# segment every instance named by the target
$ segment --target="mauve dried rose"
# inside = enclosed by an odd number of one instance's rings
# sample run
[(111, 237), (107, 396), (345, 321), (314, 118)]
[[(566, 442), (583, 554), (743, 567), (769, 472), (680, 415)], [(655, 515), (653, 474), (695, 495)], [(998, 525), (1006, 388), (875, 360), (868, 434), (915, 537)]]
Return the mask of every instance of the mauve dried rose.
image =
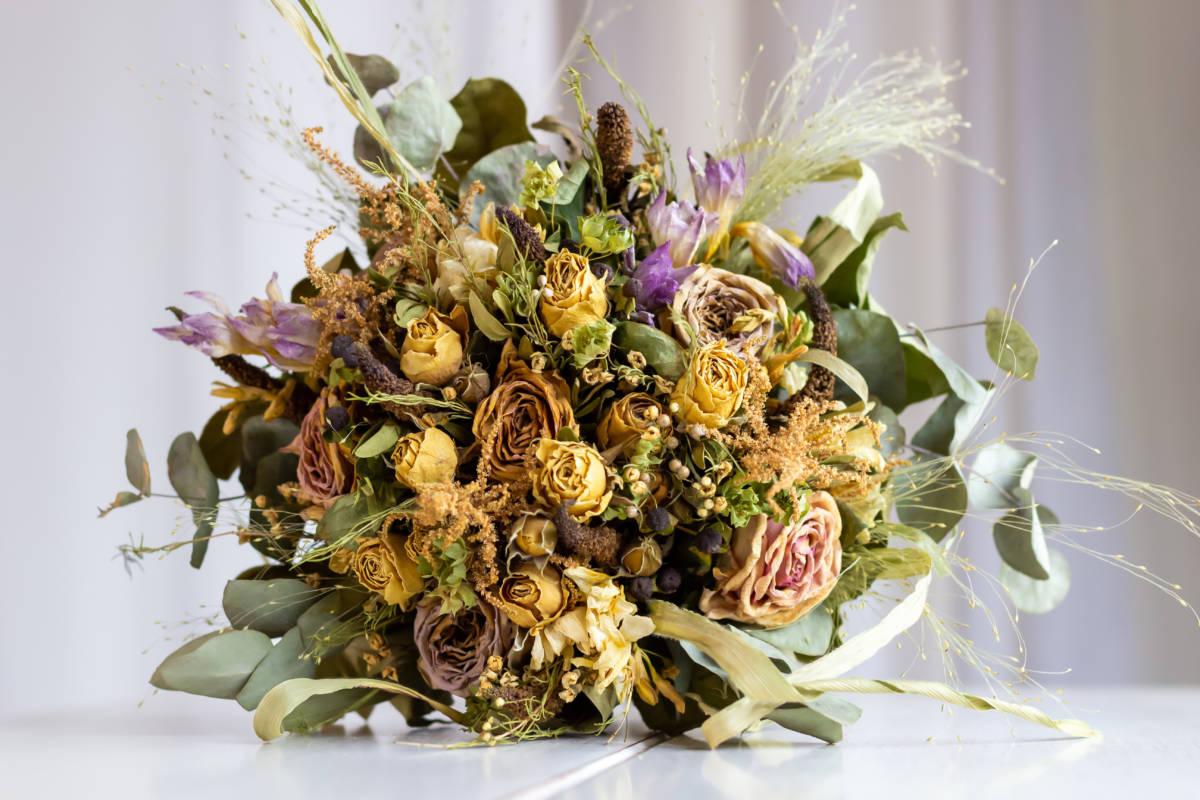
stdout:
[(484, 672), (488, 658), (494, 655), (504, 657), (513, 644), (513, 629), (507, 618), (481, 598), (474, 607), (464, 608), (453, 614), (441, 614), (439, 602), (427, 602), (417, 607), (414, 623), (414, 637), (418, 652), (418, 668), (431, 688), (447, 691), (460, 696), (466, 696), (469, 688)]
[(330, 406), (328, 392), (323, 392), (303, 419), (297, 437), (283, 450), (299, 455), (297, 475), (300, 488), (305, 498), (314, 503), (328, 508), (336, 498), (349, 492), (352, 486), (354, 475), (353, 465), (336, 442), (327, 442), (322, 435), (326, 424), (326, 414)]

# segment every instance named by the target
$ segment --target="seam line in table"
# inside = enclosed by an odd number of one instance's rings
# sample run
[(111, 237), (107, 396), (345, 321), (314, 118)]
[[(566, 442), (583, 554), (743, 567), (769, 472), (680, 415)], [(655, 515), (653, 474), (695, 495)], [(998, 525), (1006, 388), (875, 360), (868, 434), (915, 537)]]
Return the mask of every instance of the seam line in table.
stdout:
[(670, 739), (668, 735), (659, 733), (650, 735), (643, 739), (581, 766), (556, 774), (535, 786), (519, 790), (503, 796), (503, 800), (541, 800), (560, 796), (565, 791), (575, 787), (615, 767), (640, 755)]

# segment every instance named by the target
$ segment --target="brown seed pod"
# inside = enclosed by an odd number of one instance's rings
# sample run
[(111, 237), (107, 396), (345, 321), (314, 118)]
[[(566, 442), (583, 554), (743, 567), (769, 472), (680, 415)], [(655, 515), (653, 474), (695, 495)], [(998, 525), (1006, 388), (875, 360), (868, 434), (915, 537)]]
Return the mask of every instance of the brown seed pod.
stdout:
[(604, 186), (610, 193), (619, 191), (627, 181), (626, 170), (632, 161), (634, 139), (632, 126), (627, 112), (620, 104), (613, 102), (604, 103), (598, 110), (596, 117), (596, 144), (604, 172)]

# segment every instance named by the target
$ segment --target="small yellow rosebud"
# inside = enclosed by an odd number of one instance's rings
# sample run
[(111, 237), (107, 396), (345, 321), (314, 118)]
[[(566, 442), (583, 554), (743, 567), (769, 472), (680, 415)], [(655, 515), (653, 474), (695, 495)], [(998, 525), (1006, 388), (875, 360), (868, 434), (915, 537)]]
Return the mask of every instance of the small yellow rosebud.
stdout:
[(395, 476), (399, 482), (411, 488), (426, 484), (448, 483), (453, 480), (458, 464), (457, 452), (453, 439), (439, 428), (429, 428), (424, 431), (408, 434), (400, 438), (392, 453)]
[(406, 327), (407, 333), (400, 350), (400, 367), (405, 376), (414, 382), (427, 383), (440, 387), (449, 381), (459, 370), (464, 353), (463, 344), (466, 327), (466, 313), (462, 306), (456, 306), (454, 312), (447, 317), (431, 307), (424, 315), (410, 321)]

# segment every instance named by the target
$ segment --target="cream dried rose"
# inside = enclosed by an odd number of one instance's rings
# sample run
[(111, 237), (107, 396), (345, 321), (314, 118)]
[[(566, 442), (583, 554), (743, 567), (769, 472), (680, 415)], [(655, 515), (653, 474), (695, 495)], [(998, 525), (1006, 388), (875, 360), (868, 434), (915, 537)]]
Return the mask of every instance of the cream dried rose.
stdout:
[(491, 282), (495, 275), (499, 252), (494, 205), (489, 203), (479, 217), (478, 231), (467, 225), (460, 225), (453, 230), (451, 238), (440, 245), (437, 255), (437, 276), (433, 286), (441, 303), (467, 303), (472, 281)]
[(609, 309), (605, 282), (591, 272), (587, 256), (566, 251), (560, 251), (546, 260), (545, 269), (546, 282), (540, 301), (541, 316), (552, 334), (561, 337), (574, 328), (605, 318)]
[(703, 591), (699, 603), (700, 610), (712, 619), (730, 619), (767, 628), (784, 626), (798, 619), (824, 600), (836, 584), (841, 568), (841, 519), (835, 500), (827, 492), (819, 491), (808, 495), (808, 510), (799, 522), (782, 524), (759, 514), (733, 534), (729, 552), (722, 557), (713, 572), (717, 587)]
[(726, 425), (741, 405), (749, 378), (749, 364), (728, 348), (723, 340), (699, 348), (694, 354), (684, 375), (680, 378), (671, 394), (671, 401), (679, 406), (675, 416), (685, 425), (698, 424), (715, 431)]
[(421, 485), (447, 483), (453, 480), (458, 465), (457, 450), (453, 439), (439, 428), (430, 428), (423, 431), (408, 434), (400, 438), (392, 453), (395, 477), (401, 483), (414, 489)]
[(580, 442), (566, 442), (543, 438), (538, 444), (536, 452), (537, 466), (533, 474), (533, 494), (545, 507), (553, 509), (566, 502), (571, 502), (568, 512), (574, 519), (585, 520), (602, 513), (608, 507), (612, 494), (607, 467), (598, 452), (588, 445)]
[(400, 369), (411, 381), (441, 386), (448, 382), (459, 371), (463, 357), (465, 335), (467, 331), (466, 313), (462, 306), (456, 306), (450, 316), (431, 308), (423, 315), (412, 320), (406, 326), (407, 333), (400, 349)]
[(759, 279), (710, 266), (701, 266), (689, 275), (681, 284), (672, 301), (672, 314), (687, 323), (687, 327), (679, 325), (672, 326), (674, 335), (685, 346), (692, 344), (689, 327), (701, 346), (723, 340), (734, 350), (749, 355), (757, 355), (772, 338), (774, 322), (786, 311), (784, 303), (771, 287)]

